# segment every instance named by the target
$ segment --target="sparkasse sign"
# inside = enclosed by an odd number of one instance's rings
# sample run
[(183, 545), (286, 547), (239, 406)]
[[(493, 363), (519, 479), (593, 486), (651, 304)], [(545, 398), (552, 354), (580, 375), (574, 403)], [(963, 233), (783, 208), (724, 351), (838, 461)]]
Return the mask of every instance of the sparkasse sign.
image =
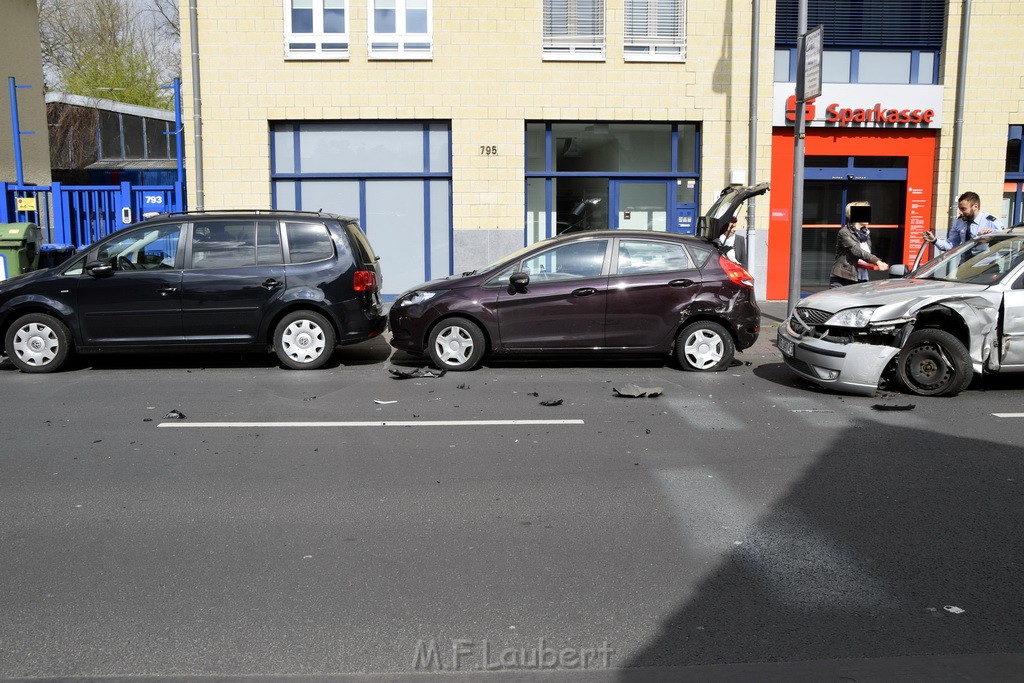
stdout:
[[(928, 85), (825, 84), (819, 97), (806, 103), (804, 109), (805, 125), (811, 127), (893, 129), (931, 129), (941, 127), (942, 99), (942, 86)], [(793, 83), (775, 83), (773, 117), (773, 126), (793, 126), (796, 118), (794, 87)]]

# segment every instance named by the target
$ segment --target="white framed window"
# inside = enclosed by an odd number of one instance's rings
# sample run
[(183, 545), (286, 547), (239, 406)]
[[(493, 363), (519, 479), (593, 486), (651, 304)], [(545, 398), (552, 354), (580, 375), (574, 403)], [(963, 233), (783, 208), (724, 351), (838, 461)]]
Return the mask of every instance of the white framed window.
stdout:
[(431, 0), (369, 0), (369, 58), (374, 59), (432, 59), (432, 5)]
[(542, 57), (547, 60), (600, 61), (605, 58), (605, 0), (543, 0), (543, 40)]
[(285, 21), (285, 57), (291, 59), (345, 59), (349, 58), (348, 0), (283, 0)]
[(624, 57), (625, 61), (684, 61), (686, 54), (685, 9), (686, 0), (625, 0)]

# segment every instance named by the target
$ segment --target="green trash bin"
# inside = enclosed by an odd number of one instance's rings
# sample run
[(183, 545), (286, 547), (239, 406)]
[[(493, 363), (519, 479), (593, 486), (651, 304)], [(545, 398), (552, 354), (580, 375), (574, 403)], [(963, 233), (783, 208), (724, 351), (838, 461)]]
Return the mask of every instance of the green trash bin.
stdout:
[(16, 276), (37, 268), (40, 248), (42, 241), (42, 231), (35, 223), (8, 223), (0, 225), (0, 280)]

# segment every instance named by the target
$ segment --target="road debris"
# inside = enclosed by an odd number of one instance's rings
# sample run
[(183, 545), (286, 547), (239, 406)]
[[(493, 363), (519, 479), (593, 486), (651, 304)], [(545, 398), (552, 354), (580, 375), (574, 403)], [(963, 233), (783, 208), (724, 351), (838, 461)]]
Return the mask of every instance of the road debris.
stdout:
[(379, 405), (394, 404), (398, 403), (398, 401), (396, 400), (386, 400), (374, 399), (374, 403)]
[(553, 399), (551, 400), (546, 400), (538, 402), (540, 405), (545, 406), (551, 407), (560, 405), (564, 404), (562, 399)]
[(956, 606), (948, 605), (943, 608), (944, 610), (954, 614), (961, 614), (965, 612), (965, 610)]
[(617, 396), (630, 398), (649, 397), (655, 397), (660, 395), (664, 392), (662, 387), (641, 387), (634, 384), (628, 384), (618, 388), (613, 387), (613, 391)]
[(389, 372), (394, 378), (399, 380), (417, 378), (438, 378), (442, 377), (446, 374), (447, 370), (432, 370), (426, 367), (421, 367), (410, 370), (396, 369), (389, 369)]
[(916, 409), (916, 404), (873, 404), (872, 409), (880, 411), (906, 411)]
[(183, 413), (178, 410), (174, 409), (165, 415), (165, 419), (186, 419), (186, 417)]

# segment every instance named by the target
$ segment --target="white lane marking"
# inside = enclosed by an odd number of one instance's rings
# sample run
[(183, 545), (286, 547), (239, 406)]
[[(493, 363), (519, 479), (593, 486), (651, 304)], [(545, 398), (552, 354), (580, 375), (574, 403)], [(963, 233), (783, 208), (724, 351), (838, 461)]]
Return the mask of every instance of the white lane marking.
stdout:
[(999, 418), (1024, 418), (1024, 413), (993, 413), (992, 415)]
[(796, 415), (811, 426), (832, 429), (845, 429), (853, 426), (853, 418), (841, 410), (822, 407), (823, 403), (818, 398), (803, 396), (780, 396), (772, 399), (774, 403), (773, 408), (778, 407)]
[(352, 427), (405, 427), (428, 426), (479, 426), (554, 425), (583, 425), (584, 421), (580, 419), (550, 420), (513, 419), (507, 420), (432, 421), (425, 420), (407, 421), (359, 421), (337, 422), (162, 422), (156, 426), (161, 427), (188, 428), (223, 428), (316, 427), (323, 428)]

